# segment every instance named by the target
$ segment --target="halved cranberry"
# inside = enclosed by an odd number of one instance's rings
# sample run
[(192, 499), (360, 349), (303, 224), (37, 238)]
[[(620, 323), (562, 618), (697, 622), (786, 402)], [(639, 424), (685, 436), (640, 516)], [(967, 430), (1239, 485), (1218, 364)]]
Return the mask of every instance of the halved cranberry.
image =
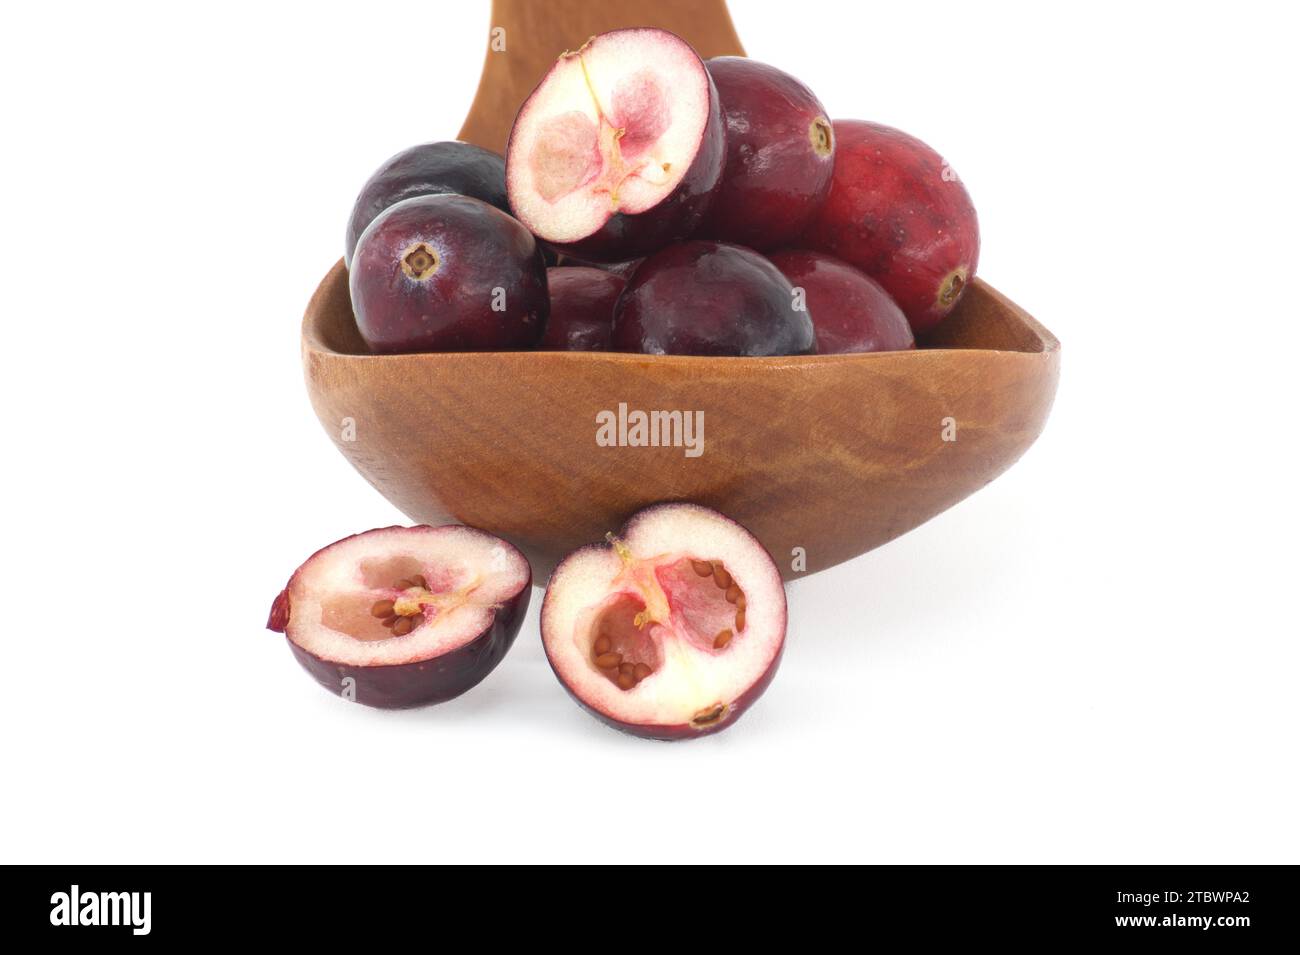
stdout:
[(562, 253), (584, 261), (622, 261), (642, 256), (691, 234), (708, 208), (721, 177), (725, 156), (724, 134), (716, 89), (701, 59), (687, 43), (670, 32), (649, 28), (618, 30), (592, 38), (579, 49), (562, 55), (519, 111), (511, 133), (506, 156), (507, 191), (513, 212), (536, 236)]
[(382, 528), (345, 538), (315, 553), (293, 575), (273, 604), (267, 628), (284, 633), (298, 662), (327, 690), (373, 707), (410, 707), (449, 700), (477, 684), (499, 663), (515, 639), (531, 595), (531, 570), (524, 556), (510, 544), (475, 528), (450, 525)]
[(690, 504), (665, 504), (636, 513), (619, 534), (570, 554), (556, 569), (549, 581), (541, 613), (543, 644), (552, 667), (572, 697), (607, 724), (636, 735), (662, 739), (694, 738), (729, 727), (764, 691), (775, 674), (785, 642), (786, 604), (781, 577), (769, 554), (747, 530), (716, 511)]

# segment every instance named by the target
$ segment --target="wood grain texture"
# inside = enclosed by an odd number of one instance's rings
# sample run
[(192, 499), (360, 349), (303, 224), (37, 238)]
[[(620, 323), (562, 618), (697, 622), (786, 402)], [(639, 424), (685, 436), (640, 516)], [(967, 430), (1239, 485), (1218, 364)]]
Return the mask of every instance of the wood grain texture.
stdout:
[(479, 88), (458, 138), (503, 154), (512, 124), (519, 107), (562, 53), (579, 47), (591, 36), (615, 29), (631, 27), (655, 27), (668, 30), (686, 39), (704, 59), (721, 55), (745, 55), (723, 0), (518, 0), (492, 0), (491, 27), (504, 29), (505, 51), (493, 50), (490, 37)]
[[(458, 353), (371, 356), (357, 334), (350, 305), (346, 270), (340, 260), (325, 278), (310, 302), (304, 319), (302, 344), (308, 390), (318, 418), (344, 455), (375, 487), (414, 521), (435, 524), (459, 520), (506, 538), (525, 551), (540, 585), (563, 555), (619, 526), (639, 507), (665, 500), (691, 500), (725, 512), (755, 532), (790, 579), (792, 549), (805, 549), (808, 574), (838, 564), (911, 530), (988, 483), (1017, 459), (1041, 432), (1055, 393), (1059, 366), (1058, 340), (1013, 303), (978, 279), (925, 351), (783, 358), (717, 358), (586, 353)], [(692, 459), (680, 447), (598, 447), (597, 412), (616, 411), (621, 401), (631, 409), (704, 411), (704, 452)], [(943, 441), (944, 419), (956, 419), (956, 441)], [(355, 440), (346, 440), (344, 419), (355, 421)]]

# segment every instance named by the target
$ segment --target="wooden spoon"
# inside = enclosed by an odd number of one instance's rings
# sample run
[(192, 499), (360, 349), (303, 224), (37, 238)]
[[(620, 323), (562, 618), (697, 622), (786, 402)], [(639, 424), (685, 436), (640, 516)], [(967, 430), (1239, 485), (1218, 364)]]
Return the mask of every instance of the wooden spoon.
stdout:
[[(1059, 371), (1059, 341), (1020, 308), (978, 278), (922, 351), (778, 358), (716, 358), (587, 353), (460, 353), (375, 356), (368, 354), (352, 319), (346, 270), (340, 260), (328, 273), (308, 305), (301, 334), (307, 385), (316, 414), (340, 450), (375, 487), (414, 521), (432, 524), (463, 521), (509, 539), (527, 554), (539, 585), (566, 553), (619, 527), (635, 509), (662, 500), (690, 500), (715, 508), (746, 525), (771, 551), (787, 579), (833, 566), (901, 535), (978, 490), (1012, 464), (1039, 435), (1054, 399)], [(492, 25), (504, 28), (505, 52), (488, 52), (480, 87), (461, 137), (501, 151), (516, 110), (557, 54), (599, 32), (625, 26), (660, 26), (684, 36), (704, 56), (743, 53), (722, 0), (661, 0), (655, 3), (493, 0)], [(602, 446), (601, 422), (613, 416), (617, 440), (620, 413), (628, 421), (638, 412), (678, 412), (704, 424), (701, 443), (660, 446)]]

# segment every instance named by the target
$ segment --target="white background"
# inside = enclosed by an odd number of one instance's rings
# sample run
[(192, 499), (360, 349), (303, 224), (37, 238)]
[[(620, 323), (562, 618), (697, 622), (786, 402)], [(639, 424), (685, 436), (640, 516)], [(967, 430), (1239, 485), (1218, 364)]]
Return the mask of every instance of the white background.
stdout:
[(477, 690), (445, 706), (394, 714), (331, 699), (300, 671), (280, 637), (262, 629), (270, 601), (294, 567), (322, 543), (403, 517), (346, 465), (312, 416), (299, 369), (298, 320), (314, 285), (339, 255), (350, 201), (374, 165), (409, 143), (455, 136), (477, 81), (489, 23), (486, 2), (408, 3), (23, 5), (9, 12), (1, 41), (3, 243), (4, 596), (0, 848), (5, 861), (806, 861), (1297, 862), (1296, 400), (1298, 196), (1293, 15), (1279, 5), (1087, 4), (1070, 13), (1040, 3), (732, 3), (748, 51), (805, 79), (833, 113), (894, 123), (933, 143), (961, 173), (982, 215), (981, 274), (1037, 316), (1064, 341), (1062, 389), (1043, 437), (1009, 473), (956, 508), (887, 547), (791, 586), (787, 658), (769, 693), (733, 730), (695, 744), (659, 745), (610, 732), (571, 703), (543, 660), (534, 605), (510, 656)]

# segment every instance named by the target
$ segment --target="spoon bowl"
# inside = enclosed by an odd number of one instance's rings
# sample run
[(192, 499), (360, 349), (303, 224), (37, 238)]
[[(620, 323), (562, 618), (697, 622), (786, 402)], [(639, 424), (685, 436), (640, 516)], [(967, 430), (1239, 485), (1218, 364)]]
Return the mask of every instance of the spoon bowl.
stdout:
[[(302, 348), (308, 390), (317, 416), (340, 450), (368, 481), (414, 521), (436, 525), (459, 521), (508, 539), (527, 554), (538, 582), (572, 549), (598, 539), (645, 505), (670, 500), (692, 501), (719, 510), (749, 528), (774, 556), (787, 578), (833, 566), (897, 537), (976, 491), (1012, 464), (1040, 433), (1055, 395), (1060, 360), (1058, 341), (1019, 307), (977, 278), (955, 310), (923, 349), (896, 352), (767, 358), (664, 356), (587, 352), (369, 354), (353, 320), (345, 266), (340, 259), (311, 298), (303, 324)], [(638, 411), (647, 417), (644, 434), (637, 431)]]

